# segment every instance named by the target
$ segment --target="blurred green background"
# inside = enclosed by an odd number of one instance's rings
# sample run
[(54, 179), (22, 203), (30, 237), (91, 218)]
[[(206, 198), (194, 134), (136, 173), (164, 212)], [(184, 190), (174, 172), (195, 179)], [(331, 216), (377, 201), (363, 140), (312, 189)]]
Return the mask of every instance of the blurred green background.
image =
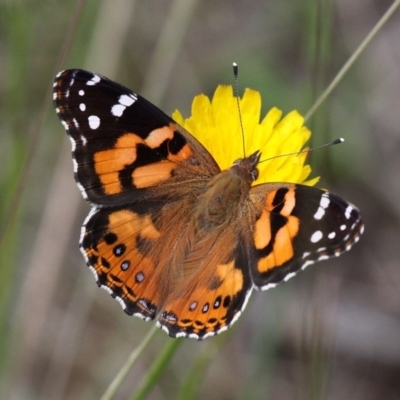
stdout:
[[(57, 71), (66, 68), (84, 68), (101, 73), (139, 92), (169, 114), (178, 107), (187, 117), (193, 97), (201, 92), (211, 96), (218, 84), (232, 84), (231, 63), (235, 60), (240, 65), (239, 90), (249, 87), (262, 92), (264, 112), (274, 105), (287, 112), (295, 108), (304, 114), (389, 6), (388, 0), (226, 1), (194, 0), (156, 1), (0, 1), (0, 235), (0, 399), (95, 399), (100, 397), (132, 349), (140, 343), (152, 325), (124, 315), (119, 304), (97, 286), (78, 249), (80, 226), (89, 210), (73, 180), (69, 141), (54, 111), (51, 98), (52, 82)], [(388, 400), (400, 398), (400, 55), (400, 14), (393, 16), (325, 104), (307, 124), (313, 131), (313, 146), (343, 136), (346, 143), (313, 153), (310, 158), (314, 174), (323, 177), (320, 184), (357, 205), (363, 213), (367, 229), (359, 244), (342, 257), (314, 265), (288, 283), (274, 290), (253, 295), (243, 315), (229, 332), (203, 342), (186, 340), (149, 397), (155, 399), (195, 398), (200, 399), (317, 399)], [(128, 399), (169, 338), (161, 331), (122, 386), (116, 399)]]

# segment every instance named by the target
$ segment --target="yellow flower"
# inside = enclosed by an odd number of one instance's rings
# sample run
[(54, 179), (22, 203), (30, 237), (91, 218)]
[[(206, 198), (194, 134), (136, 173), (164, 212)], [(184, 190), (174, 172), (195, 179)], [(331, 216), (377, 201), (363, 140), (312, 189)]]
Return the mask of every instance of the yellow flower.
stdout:
[(202, 143), (215, 159), (222, 170), (230, 168), (235, 160), (248, 156), (258, 150), (261, 150), (261, 162), (257, 167), (259, 171), (259, 178), (253, 183), (257, 184), (268, 182), (285, 182), (302, 183), (308, 185), (314, 185), (319, 179), (318, 177), (306, 181), (311, 172), (311, 167), (305, 164), (307, 152), (295, 155), (269, 159), (278, 155), (299, 152), (311, 136), (311, 132), (303, 125), (304, 119), (297, 111), (293, 111), (282, 118), (282, 111), (273, 107), (260, 122), (261, 102), (261, 96), (259, 92), (247, 88), (240, 102), (240, 110), (242, 118), (244, 138), (243, 137), (238, 113), (237, 100), (233, 95), (233, 87), (219, 85), (216, 90), (212, 100), (203, 94), (196, 96), (192, 104), (192, 116), (185, 120), (177, 109), (173, 114), (173, 119), (181, 125)]

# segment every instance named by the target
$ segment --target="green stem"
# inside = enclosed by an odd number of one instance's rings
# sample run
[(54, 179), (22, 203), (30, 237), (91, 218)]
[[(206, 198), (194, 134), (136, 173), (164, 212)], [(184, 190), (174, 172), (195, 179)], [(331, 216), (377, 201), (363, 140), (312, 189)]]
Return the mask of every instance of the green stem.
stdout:
[(108, 400), (112, 399), (115, 394), (122, 383), (145, 349), (154, 337), (158, 329), (155, 324), (144, 339), (139, 346), (134, 349), (125, 363), (115, 377), (103, 395), (100, 400)]
[(192, 366), (188, 369), (186, 377), (181, 381), (181, 386), (175, 398), (177, 400), (185, 400), (192, 399), (196, 398), (196, 391), (201, 383), (201, 380), (204, 374), (210, 363), (214, 358), (217, 353), (220, 349), (226, 342), (229, 337), (228, 333), (225, 333), (221, 341), (221, 336), (217, 339), (215, 337), (215, 341), (211, 341), (207, 343), (207, 347), (203, 348), (201, 352), (200, 351), (198, 355)]
[(316, 101), (304, 117), (306, 122), (316, 111), (319, 107), (326, 99), (331, 93), (359, 57), (379, 31), (393, 14), (400, 5), (400, 0), (395, 0), (386, 12), (366, 37), (340, 70), (336, 76), (325, 90)]
[(146, 375), (143, 379), (138, 389), (131, 399), (132, 400), (143, 400), (148, 395), (169, 362), (178, 349), (185, 339), (179, 338), (181, 339), (170, 339), (164, 348), (162, 352)]

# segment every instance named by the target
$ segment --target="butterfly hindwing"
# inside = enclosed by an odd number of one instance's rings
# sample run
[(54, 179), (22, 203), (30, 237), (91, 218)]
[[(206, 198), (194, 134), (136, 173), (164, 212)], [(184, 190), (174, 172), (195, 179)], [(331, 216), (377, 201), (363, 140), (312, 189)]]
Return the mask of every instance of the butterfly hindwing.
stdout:
[[(150, 320), (159, 314), (159, 324), (172, 337), (189, 336), (199, 339), (216, 334), (228, 328), (239, 317), (253, 288), (245, 249), (237, 239), (235, 229), (212, 235), (205, 235), (203, 240), (198, 240), (190, 234), (192, 226), (190, 217), (186, 211), (188, 205), (176, 202), (163, 205), (153, 206), (141, 203), (124, 207), (94, 208), (84, 225), (80, 244), (88, 265), (95, 274), (98, 285), (104, 288), (119, 301), (127, 314)], [(181, 234), (175, 236), (170, 234), (171, 225), (175, 227)]]
[(159, 301), (157, 292), (149, 291), (149, 284), (154, 278), (156, 265), (153, 258), (146, 254), (142, 254), (138, 245), (139, 240), (146, 241), (150, 247), (159, 236), (159, 232), (148, 214), (141, 214), (131, 208), (104, 208), (94, 209), (86, 220), (83, 229), (80, 246), (88, 265), (94, 273), (99, 286), (108, 290), (111, 295), (119, 300), (125, 312), (130, 315), (138, 316), (144, 319), (154, 319)]
[(159, 203), (151, 204), (140, 202), (121, 207), (94, 208), (87, 218), (82, 229), (80, 246), (88, 265), (95, 274), (98, 285), (106, 289), (111, 295), (119, 300), (125, 312), (130, 315), (138, 316), (144, 319), (153, 319), (160, 310), (160, 306), (165, 300), (173, 283), (180, 279), (173, 265), (175, 254), (179, 252), (180, 243), (176, 236), (171, 234), (171, 225), (179, 232), (185, 233), (189, 223), (189, 215), (186, 211), (189, 205), (182, 202), (170, 202), (166, 204)]
[[(202, 246), (203, 249), (197, 271), (184, 279), (168, 297), (159, 318), (158, 323), (171, 337), (189, 337), (200, 339), (215, 335), (229, 328), (238, 318), (245, 307), (253, 288), (245, 249), (240, 242), (236, 241), (236, 230), (223, 234), (218, 240), (210, 241), (209, 246)], [(216, 251), (207, 251), (211, 247)]]
[[(182, 180), (195, 177), (208, 179), (220, 170), (203, 146), (174, 121), (155, 106), (142, 97), (128, 89), (100, 75), (82, 70), (66, 70), (57, 75), (54, 85), (54, 102), (56, 110), (71, 140), (75, 177), (84, 197), (93, 203), (104, 205), (125, 204), (135, 200), (168, 195), (174, 187), (179, 186)], [(157, 187), (157, 193), (150, 189)]]
[(337, 256), (350, 249), (353, 244), (357, 242), (363, 231), (363, 225), (359, 211), (356, 207), (333, 194), (323, 190), (302, 185), (286, 184), (265, 184), (254, 187), (250, 192), (250, 198), (255, 209), (259, 209), (255, 213), (254, 227), (249, 252), (251, 260), (253, 282), (258, 289), (266, 290), (286, 281), (298, 272), (314, 262)]

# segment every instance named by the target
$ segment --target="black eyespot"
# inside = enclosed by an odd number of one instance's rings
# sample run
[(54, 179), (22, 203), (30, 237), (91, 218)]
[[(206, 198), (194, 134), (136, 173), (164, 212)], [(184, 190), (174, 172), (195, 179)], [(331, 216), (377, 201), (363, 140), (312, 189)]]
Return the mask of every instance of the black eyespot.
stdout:
[[(156, 310), (155, 306), (149, 300), (144, 298), (140, 298), (138, 301), (138, 304), (144, 309), (151, 314), (154, 314)], [(150, 317), (153, 318), (155, 317), (151, 315)]]
[(142, 272), (138, 272), (135, 276), (135, 280), (137, 283), (141, 283), (144, 279), (144, 273)]
[(225, 297), (223, 301), (223, 307), (225, 308), (229, 307), (229, 306), (231, 302), (231, 298), (229, 295)]
[(220, 307), (221, 303), (221, 296), (218, 296), (215, 300), (213, 305), (214, 309), (218, 309)]
[(123, 255), (125, 253), (126, 249), (126, 245), (122, 243), (123, 244), (118, 245), (113, 248), (113, 252), (115, 256), (119, 257)]
[(179, 320), (178, 319), (175, 313), (171, 312), (167, 312), (165, 310), (162, 314), (162, 318), (166, 320), (170, 323), (175, 323)]
[(104, 237), (104, 241), (109, 245), (114, 244), (118, 239), (117, 235), (115, 233), (109, 232)]
[(131, 263), (129, 260), (126, 260), (122, 262), (121, 264), (121, 268), (124, 272), (125, 271), (130, 267)]

